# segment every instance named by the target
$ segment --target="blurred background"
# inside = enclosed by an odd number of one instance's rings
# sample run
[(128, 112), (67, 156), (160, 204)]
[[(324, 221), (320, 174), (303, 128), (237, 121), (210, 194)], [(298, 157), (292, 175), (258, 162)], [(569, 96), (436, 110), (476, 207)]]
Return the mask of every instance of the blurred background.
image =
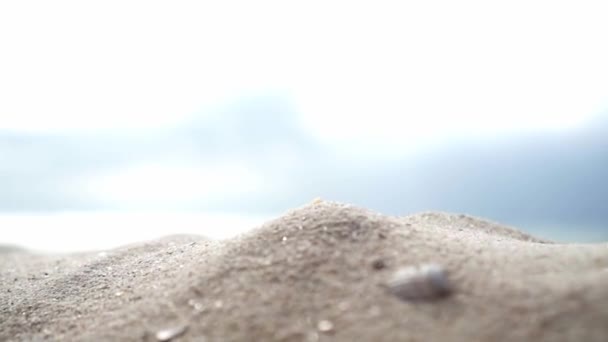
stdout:
[(169, 234), (194, 233), (223, 239), (258, 225), (316, 197), (355, 204), (391, 215), (405, 215), (427, 210), (472, 214), (515, 227), (538, 236), (567, 243), (608, 241), (608, 59), (606, 10), (601, 2), (512, 1), (500, 4), (486, 1), (365, 2), (307, 1), (138, 2), (125, 0), (97, 2), (67, 1), (9, 1), (0, 3), (0, 244), (15, 244), (43, 251), (71, 251), (106, 248)]

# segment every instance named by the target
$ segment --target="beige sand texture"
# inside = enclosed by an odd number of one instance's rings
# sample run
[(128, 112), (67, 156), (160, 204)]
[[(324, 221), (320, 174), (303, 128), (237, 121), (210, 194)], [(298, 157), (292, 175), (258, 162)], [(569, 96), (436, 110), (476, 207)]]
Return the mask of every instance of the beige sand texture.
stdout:
[[(0, 341), (155, 341), (159, 340), (192, 341), (608, 341), (608, 243), (590, 244), (556, 244), (531, 237), (513, 229), (469, 216), (427, 213), (403, 217), (391, 217), (353, 206), (330, 202), (316, 201), (242, 235), (225, 241), (212, 241), (196, 236), (173, 236), (151, 242), (126, 246), (111, 251), (49, 256), (9, 249), (0, 254)], [(400, 267), (430, 262), (440, 265), (445, 269), (453, 291), (449, 296), (432, 300), (403, 300), (389, 291), (386, 284)]]

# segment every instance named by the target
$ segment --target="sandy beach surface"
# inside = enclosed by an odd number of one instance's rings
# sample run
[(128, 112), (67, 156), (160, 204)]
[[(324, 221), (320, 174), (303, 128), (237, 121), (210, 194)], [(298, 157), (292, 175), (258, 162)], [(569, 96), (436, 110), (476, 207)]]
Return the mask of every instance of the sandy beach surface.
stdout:
[[(402, 217), (390, 217), (361, 208), (333, 202), (314, 201), (244, 234), (226, 240), (214, 241), (200, 236), (176, 235), (111, 250), (62, 255), (37, 254), (14, 248), (0, 249), (0, 341), (347, 341), (608, 341), (608, 243), (586, 244), (558, 244), (545, 241), (488, 221), (464, 215), (425, 213)], [(429, 264), (435, 265), (431, 272), (419, 271)]]

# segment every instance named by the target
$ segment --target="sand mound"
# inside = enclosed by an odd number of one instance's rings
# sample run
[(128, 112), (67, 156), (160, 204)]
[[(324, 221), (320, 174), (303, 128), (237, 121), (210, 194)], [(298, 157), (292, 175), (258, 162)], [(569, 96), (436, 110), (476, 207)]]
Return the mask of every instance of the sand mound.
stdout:
[[(550, 243), (493, 223), (467, 216), (429, 213), (403, 217), (389, 217), (356, 207), (328, 202), (315, 202), (291, 212), (248, 233), (227, 241), (211, 241), (197, 236), (174, 236), (105, 252), (50, 256), (8, 251), (0, 254), (0, 340), (156, 341), (160, 340), (191, 341), (461, 341), (607, 341), (608, 334), (608, 244), (583, 245)], [(387, 285), (400, 267), (433, 263), (444, 269), (452, 291), (444, 297), (411, 300), (396, 296)]]

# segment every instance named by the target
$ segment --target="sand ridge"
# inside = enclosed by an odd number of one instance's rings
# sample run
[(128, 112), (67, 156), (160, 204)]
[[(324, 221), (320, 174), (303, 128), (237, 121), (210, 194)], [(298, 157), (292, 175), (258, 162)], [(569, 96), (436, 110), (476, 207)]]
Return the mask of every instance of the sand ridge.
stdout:
[[(402, 217), (391, 217), (353, 206), (334, 202), (314, 201), (233, 239), (213, 241), (197, 236), (174, 236), (108, 251), (61, 255), (36, 255), (17, 250), (0, 254), (0, 340), (158, 341), (156, 334), (164, 329), (184, 329), (175, 341), (448, 341), (606, 341), (608, 334), (608, 244), (556, 244), (529, 236), (514, 229), (469, 216), (440, 213), (426, 213)], [(385, 284), (399, 267), (435, 262), (447, 270), (453, 294), (440, 300), (412, 302), (400, 299), (386, 290)]]

